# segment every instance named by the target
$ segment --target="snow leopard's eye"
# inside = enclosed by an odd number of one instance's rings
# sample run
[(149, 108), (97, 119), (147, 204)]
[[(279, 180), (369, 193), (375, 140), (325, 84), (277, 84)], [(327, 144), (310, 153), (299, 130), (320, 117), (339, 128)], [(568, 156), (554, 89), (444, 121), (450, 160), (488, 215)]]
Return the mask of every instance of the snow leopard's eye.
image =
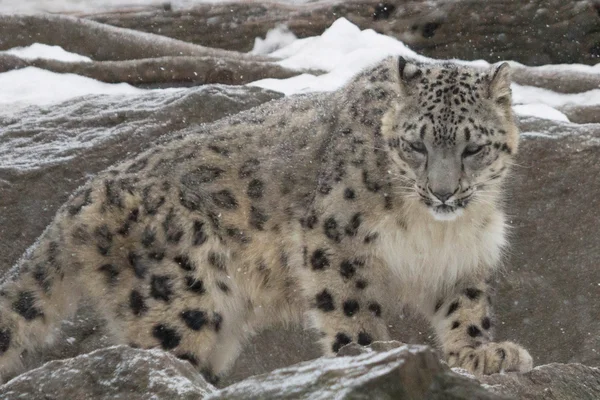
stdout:
[(463, 157), (468, 157), (473, 156), (479, 153), (483, 150), (485, 146), (481, 145), (474, 144), (467, 146), (463, 152)]
[(409, 143), (409, 146), (412, 151), (422, 154), (426, 154), (427, 152), (426, 146), (425, 146), (423, 142), (413, 142)]

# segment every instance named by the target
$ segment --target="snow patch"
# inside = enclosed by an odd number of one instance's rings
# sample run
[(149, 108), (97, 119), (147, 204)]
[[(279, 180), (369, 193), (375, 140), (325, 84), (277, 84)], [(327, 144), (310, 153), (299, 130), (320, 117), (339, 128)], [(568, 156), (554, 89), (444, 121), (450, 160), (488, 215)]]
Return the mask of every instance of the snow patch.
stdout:
[(419, 55), (394, 38), (379, 34), (370, 29), (362, 30), (344, 18), (339, 18), (320, 36), (295, 40), (287, 46), (269, 55), (283, 59), (278, 62), (281, 66), (292, 69), (309, 69), (326, 71), (327, 73), (317, 76), (310, 74), (305, 74), (287, 79), (266, 79), (257, 81), (249, 84), (282, 92), (287, 95), (321, 91), (334, 91), (341, 87), (356, 74), (367, 67), (376, 63), (391, 55), (402, 55), (409, 58), (421, 61), (430, 61), (431, 59)]
[(558, 121), (566, 122), (570, 122), (567, 116), (563, 113), (545, 104), (535, 103), (531, 104), (514, 105), (513, 110), (520, 116), (531, 116), (539, 118), (548, 119)]
[(37, 43), (31, 45), (26, 47), (17, 47), (4, 51), (0, 52), (0, 54), (7, 54), (16, 56), (26, 60), (43, 59), (47, 59), (68, 62), (92, 62), (91, 58), (74, 53), (65, 51), (61, 46), (53, 46)]
[(286, 25), (281, 24), (267, 32), (265, 39), (255, 38), (255, 42), (251, 54), (264, 55), (269, 54), (294, 42), (297, 38), (289, 29)]
[[(362, 30), (344, 18), (339, 18), (321, 36), (298, 39), (269, 55), (280, 58), (279, 64), (290, 69), (308, 69), (325, 71), (323, 75), (304, 74), (286, 79), (263, 79), (249, 84), (281, 92), (287, 95), (302, 93), (335, 91), (344, 85), (355, 75), (367, 67), (376, 63), (389, 56), (400, 56), (426, 63), (438, 61), (433, 59), (419, 55), (398, 40), (378, 33), (370, 29)], [(567, 116), (556, 109), (570, 104), (583, 105), (593, 105), (600, 104), (600, 89), (574, 94), (563, 94), (540, 88), (513, 84), (512, 88), (516, 114), (527, 116), (531, 116), (565, 122), (569, 122)], [(600, 64), (595, 66), (571, 65), (552, 65), (537, 68), (541, 71), (568, 71), (579, 73), (599, 74)], [(491, 64), (483, 60), (468, 61), (460, 60), (450, 60), (457, 63), (478, 68), (489, 68)], [(511, 61), (511, 65), (522, 65)]]
[(109, 84), (75, 74), (60, 74), (33, 67), (29, 67), (10, 71), (0, 74), (0, 103), (5, 109), (9, 105), (14, 108), (20, 108), (27, 105), (36, 105), (41, 106), (65, 101), (75, 97), (93, 94), (117, 95), (143, 93), (144, 91), (125, 83)]

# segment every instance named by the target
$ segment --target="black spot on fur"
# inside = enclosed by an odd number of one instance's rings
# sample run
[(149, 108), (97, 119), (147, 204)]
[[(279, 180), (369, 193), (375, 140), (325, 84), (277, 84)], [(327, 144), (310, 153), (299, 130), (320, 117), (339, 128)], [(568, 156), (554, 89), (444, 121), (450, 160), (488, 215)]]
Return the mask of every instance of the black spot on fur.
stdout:
[(204, 226), (204, 222), (199, 221), (195, 220), (193, 224), (193, 229), (192, 242), (194, 246), (199, 246), (203, 244), (207, 241), (208, 237), (206, 233), (205, 232)]
[(110, 231), (107, 224), (104, 224), (96, 228), (94, 234), (96, 238), (97, 248), (99, 253), (104, 256), (107, 256), (110, 250), (113, 238), (113, 234)]
[(340, 265), (340, 273), (342, 277), (346, 279), (350, 279), (355, 275), (356, 269), (352, 262), (348, 260), (344, 260)]
[(166, 302), (170, 301), (173, 294), (171, 278), (169, 276), (159, 275), (153, 275), (151, 279), (151, 291), (150, 293), (153, 298)]
[(9, 348), (10, 347), (11, 339), (11, 335), (12, 337), (10, 330), (4, 329), (0, 329), (0, 355), (4, 354)]
[(98, 271), (102, 272), (105, 276), (106, 282), (108, 285), (113, 286), (117, 284), (119, 273), (119, 269), (115, 266), (112, 264), (104, 264), (98, 268)]
[(480, 297), (483, 292), (481, 290), (474, 288), (466, 288), (464, 292), (467, 297), (471, 300), (476, 300)]
[(104, 182), (105, 187), (106, 199), (109, 206), (115, 206), (119, 208), (123, 207), (121, 195), (121, 190), (117, 182), (111, 179)]
[(127, 236), (129, 234), (131, 227), (132, 224), (138, 222), (139, 214), (139, 209), (135, 209), (131, 210), (127, 218), (121, 227), (117, 232), (119, 234), (123, 236)]
[(356, 194), (354, 190), (350, 188), (346, 188), (344, 192), (344, 198), (347, 200), (353, 200), (356, 198)]
[(20, 314), (25, 320), (30, 321), (36, 318), (40, 318), (44, 316), (42, 311), (35, 307), (35, 295), (31, 292), (23, 291), (18, 294), (18, 298), (12, 305), (13, 310)]
[(359, 310), (359, 305), (358, 301), (354, 300), (348, 300), (343, 303), (343, 307), (344, 313), (346, 316), (350, 317), (357, 313)]
[(501, 360), (504, 360), (506, 357), (506, 351), (502, 348), (498, 348), (497, 350), (496, 348), (496, 353)]
[(309, 229), (312, 229), (316, 226), (318, 222), (318, 218), (313, 210), (309, 216), (304, 220), (301, 221), (302, 225)]
[(195, 331), (199, 331), (208, 323), (208, 319), (206, 313), (200, 310), (184, 310), (180, 315), (181, 318), (189, 328)]
[(142, 194), (142, 202), (145, 210), (148, 215), (155, 215), (163, 204), (165, 203), (165, 198), (158, 189), (154, 190), (154, 185), (149, 185), (143, 189)]
[(82, 208), (92, 203), (91, 196), (92, 191), (91, 188), (87, 188), (82, 192), (78, 193), (71, 201), (71, 203), (68, 207), (68, 212), (72, 217), (80, 212)]
[(455, 312), (459, 307), (459, 302), (457, 301), (455, 301), (451, 303), (448, 309), (446, 316), (449, 316)]
[(186, 289), (190, 291), (200, 295), (205, 293), (204, 282), (200, 279), (195, 279), (194, 277), (190, 276), (186, 276), (185, 280), (186, 282)]
[(136, 277), (143, 279), (145, 278), (147, 271), (147, 267), (145, 263), (143, 261), (140, 256), (133, 252), (130, 252), (128, 256), (129, 263), (133, 267)]
[(153, 245), (156, 238), (156, 234), (154, 230), (154, 229), (147, 225), (142, 233), (141, 242), (144, 247), (147, 248)]
[(336, 334), (336, 339), (332, 346), (333, 353), (337, 353), (343, 346), (352, 342), (352, 339), (346, 334), (341, 332)]
[(458, 321), (454, 321), (452, 324), (451, 328), (452, 330), (456, 329), (460, 326), (460, 322)]
[(357, 343), (360, 345), (365, 346), (367, 346), (371, 344), (373, 340), (371, 336), (371, 335), (365, 332), (359, 332), (358, 337)]
[(467, 332), (469, 336), (474, 337), (482, 336), (482, 332), (481, 331), (477, 326), (473, 325), (469, 325), (467, 329)]
[(71, 235), (75, 244), (80, 245), (86, 245), (90, 243), (91, 242), (92, 236), (88, 231), (88, 226), (86, 225), (78, 225), (72, 230)]
[(45, 293), (49, 293), (52, 283), (52, 281), (43, 265), (37, 264), (34, 268), (33, 273), (33, 277), (37, 284), (42, 288)]
[(349, 236), (356, 236), (357, 233), (362, 221), (362, 217), (361, 213), (357, 213), (352, 216), (352, 217), (345, 229), (346, 234)]
[(219, 289), (224, 293), (229, 293), (230, 289), (228, 285), (225, 283), (221, 281), (217, 281), (216, 284)]
[(223, 321), (223, 318), (221, 314), (217, 312), (213, 312), (212, 323), (215, 331), (218, 332), (220, 331)]
[(179, 243), (184, 233), (183, 230), (179, 224), (179, 221), (177, 221), (177, 217), (173, 208), (171, 208), (165, 218), (163, 222), (163, 227), (166, 236), (166, 240), (170, 243), (175, 243), (173, 244)]
[(153, 337), (157, 339), (160, 343), (162, 348), (166, 350), (175, 349), (180, 343), (181, 339), (181, 335), (175, 329), (163, 324), (158, 324), (153, 328), (152, 333)]
[(240, 243), (245, 244), (249, 243), (251, 242), (251, 238), (242, 230), (238, 228), (232, 227), (230, 227), (226, 229), (226, 234), (231, 238)]
[(130, 293), (129, 304), (132, 311), (135, 316), (139, 316), (145, 314), (148, 309), (147, 305), (145, 304), (145, 300), (142, 294), (138, 290), (134, 290)]
[(323, 226), (324, 232), (327, 237), (332, 240), (336, 242), (340, 242), (341, 240), (341, 234), (338, 229), (338, 225), (337, 222), (334, 217), (330, 217), (324, 221)]
[(153, 260), (157, 261), (161, 261), (164, 257), (165, 255), (165, 251), (161, 249), (153, 251), (152, 251), (148, 253), (148, 257)]
[(221, 168), (208, 166), (199, 166), (194, 170), (183, 175), (180, 181), (182, 185), (188, 188), (198, 190), (201, 184), (213, 182), (219, 178), (225, 171)]
[(376, 240), (379, 236), (380, 235), (376, 232), (375, 232), (366, 236), (364, 240), (364, 243), (367, 244), (371, 243)]
[(376, 317), (380, 317), (382, 312), (381, 310), (381, 306), (377, 303), (375, 302), (371, 302), (368, 307), (369, 311), (373, 313)]
[(182, 360), (188, 361), (191, 364), (195, 367), (197, 367), (199, 364), (197, 359), (192, 353), (186, 352), (188, 353), (177, 354), (176, 357)]
[(362, 173), (363, 178), (363, 182), (365, 186), (369, 191), (374, 192), (378, 192), (381, 190), (381, 186), (382, 185), (377, 182), (370, 180), (367, 170), (363, 170), (363, 175)]
[(443, 304), (443, 299), (442, 301), (441, 299), (437, 301), (434, 308), (434, 313), (437, 313)]
[(335, 306), (333, 298), (331, 294), (326, 289), (316, 295), (316, 307), (321, 310), (325, 312), (329, 312), (334, 310)]
[(227, 156), (230, 154), (229, 150), (223, 147), (214, 144), (210, 144), (206, 147), (214, 152), (218, 154), (223, 156)]
[(214, 203), (218, 206), (230, 210), (236, 209), (238, 207), (238, 203), (231, 191), (225, 189), (218, 192), (213, 193), (212, 196)]
[(141, 158), (132, 163), (127, 169), (126, 172), (131, 173), (135, 173), (139, 172), (145, 168), (148, 164), (148, 159), (146, 158)]
[(366, 280), (360, 279), (356, 281), (355, 286), (357, 289), (362, 290), (366, 288), (368, 284)]
[(269, 216), (265, 213), (263, 209), (259, 208), (260, 207), (251, 206), (250, 215), (250, 220), (249, 222), (251, 226), (258, 230), (264, 230), (265, 223), (269, 220)]
[(195, 266), (188, 256), (184, 255), (179, 255), (174, 258), (174, 260), (183, 270), (187, 271), (191, 271), (195, 269)]
[(260, 163), (257, 159), (253, 158), (251, 158), (244, 162), (239, 171), (239, 177), (241, 178), (245, 178), (249, 177), (258, 171)]
[(313, 269), (316, 270), (321, 270), (329, 266), (330, 262), (328, 258), (324, 249), (318, 249), (313, 252), (313, 253), (311, 257), (311, 264)]
[(248, 196), (253, 199), (258, 199), (262, 198), (264, 189), (264, 183), (260, 180), (258, 179), (254, 179), (249, 182), (247, 192)]
[(208, 261), (210, 265), (220, 270), (226, 270), (226, 257), (224, 254), (211, 251), (208, 255)]
[(491, 322), (490, 318), (486, 316), (482, 319), (481, 324), (483, 328), (483, 329), (488, 330), (491, 328)]

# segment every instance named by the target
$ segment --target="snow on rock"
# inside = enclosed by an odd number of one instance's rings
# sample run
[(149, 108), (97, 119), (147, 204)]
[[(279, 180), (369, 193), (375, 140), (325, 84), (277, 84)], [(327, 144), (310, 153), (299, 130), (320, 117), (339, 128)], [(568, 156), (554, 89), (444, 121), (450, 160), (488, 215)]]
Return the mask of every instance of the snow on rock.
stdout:
[(255, 38), (255, 44), (250, 54), (265, 55), (271, 53), (294, 42), (297, 38), (294, 33), (291, 32), (287, 26), (282, 24), (268, 31), (266, 35), (265, 39), (259, 38)]
[(18, 109), (30, 105), (42, 106), (65, 101), (80, 96), (96, 94), (112, 95), (139, 94), (146, 92), (125, 83), (115, 84), (109, 84), (75, 74), (60, 74), (33, 67), (28, 67), (22, 69), (9, 71), (0, 74), (0, 104), (6, 112), (9, 108)]
[(539, 118), (555, 120), (556, 121), (569, 122), (568, 117), (563, 113), (545, 104), (535, 103), (531, 104), (514, 105), (513, 109), (517, 115), (522, 116), (531, 116)]
[[(367, 349), (355, 356), (345, 356), (333, 358), (324, 357), (273, 371), (267, 374), (258, 375), (232, 385), (210, 395), (206, 399), (250, 400), (255, 399), (305, 399), (315, 400), (371, 398), (376, 399), (401, 398), (421, 399), (430, 398), (448, 398), (452, 392), (452, 398), (475, 398), (485, 400), (502, 399), (502, 397), (488, 392), (481, 388), (477, 381), (454, 374), (439, 359), (436, 353), (428, 346), (407, 345), (397, 342), (375, 342), (370, 347), (376, 349)], [(456, 393), (461, 393), (465, 397), (455, 397)]]
[[(172, 0), (168, 1), (162, 0), (102, 0), (98, 1), (86, 0), (2, 0), (0, 3), (0, 13), (41, 13), (45, 12), (58, 13), (71, 12), (92, 13), (106, 10), (123, 9), (128, 9), (152, 6), (161, 6), (168, 3), (173, 9), (178, 10), (189, 8), (201, 3), (221, 3), (235, 1), (233, 0)], [(314, 0), (275, 0), (275, 2), (282, 3), (293, 3), (300, 4), (316, 1)]]
[(319, 91), (333, 91), (341, 87), (353, 76), (368, 66), (376, 63), (391, 55), (403, 55), (409, 58), (426, 61), (431, 59), (419, 55), (394, 38), (379, 34), (370, 29), (361, 31), (358, 27), (344, 18), (339, 18), (320, 36), (295, 40), (287, 46), (270, 54), (274, 57), (281, 58), (280, 65), (292, 69), (325, 70), (326, 74), (317, 76), (310, 74), (305, 74), (287, 79), (264, 79), (249, 84), (278, 91), (287, 95)]
[[(339, 18), (321, 36), (298, 39), (269, 54), (280, 59), (279, 64), (290, 69), (307, 70), (322, 70), (327, 72), (322, 75), (304, 74), (286, 79), (264, 79), (249, 84), (278, 91), (288, 95), (313, 92), (334, 91), (341, 87), (356, 74), (368, 66), (374, 64), (391, 55), (404, 57), (426, 63), (438, 61), (418, 54), (396, 39), (380, 34), (370, 29), (362, 30), (344, 18)], [(563, 94), (544, 89), (513, 84), (513, 103), (518, 106), (515, 110), (518, 114), (569, 122), (568, 118), (556, 108), (571, 104), (584, 105), (600, 105), (600, 89), (576, 94)], [(550, 72), (557, 71), (569, 71), (580, 73), (599, 74), (600, 66), (585, 66), (577, 65), (555, 65), (539, 67), (536, 70)], [(458, 63), (479, 68), (487, 68), (492, 65), (483, 60), (470, 61), (450, 60)], [(521, 64), (511, 62), (512, 65), (521, 66)]]
[(140, 350), (125, 346), (113, 346), (65, 360), (53, 361), (19, 376), (0, 387), (0, 398), (7, 399), (25, 398), (32, 400), (53, 398), (74, 399), (151, 399), (155, 400), (180, 399), (198, 400), (215, 391), (214, 387), (205, 381), (189, 362), (179, 360), (171, 354), (158, 350)]
[(59, 46), (53, 46), (37, 43), (31, 45), (26, 47), (17, 47), (4, 51), (0, 52), (0, 54), (10, 54), (27, 60), (40, 59), (48, 59), (66, 62), (92, 62), (91, 58), (74, 53), (68, 52)]
[[(155, 135), (172, 131), (197, 122), (211, 121), (218, 118), (281, 96), (277, 93), (269, 92), (259, 88), (208, 85), (184, 90), (175, 89), (163, 90), (140, 90), (133, 88), (132, 92), (112, 95), (100, 94), (71, 99), (58, 106), (54, 104), (16, 108), (11, 103), (0, 107), (0, 168), (23, 170), (38, 169), (50, 164), (64, 163), (110, 140), (114, 141), (144, 135), (143, 141)], [(82, 78), (84, 83), (97, 82), (86, 78)], [(2, 77), (0, 73), (0, 87), (2, 87)], [(5, 94), (0, 90), (0, 99)]]

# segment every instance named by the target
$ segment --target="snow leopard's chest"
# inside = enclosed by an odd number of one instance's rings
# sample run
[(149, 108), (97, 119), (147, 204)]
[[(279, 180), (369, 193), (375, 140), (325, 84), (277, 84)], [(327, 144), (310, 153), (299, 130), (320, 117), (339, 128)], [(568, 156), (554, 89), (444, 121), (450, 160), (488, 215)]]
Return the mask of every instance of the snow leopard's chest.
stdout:
[(458, 280), (480, 277), (488, 270), (494, 268), (500, 261), (502, 250), (506, 243), (504, 217), (499, 212), (486, 217), (484, 223), (479, 221), (470, 221), (440, 222), (431, 220), (412, 224), (401, 230), (395, 223), (389, 221), (383, 223), (380, 230), (380, 238), (376, 253), (386, 264), (393, 279), (398, 286), (398, 294), (404, 301), (421, 303), (427, 302), (442, 289), (452, 287)]

